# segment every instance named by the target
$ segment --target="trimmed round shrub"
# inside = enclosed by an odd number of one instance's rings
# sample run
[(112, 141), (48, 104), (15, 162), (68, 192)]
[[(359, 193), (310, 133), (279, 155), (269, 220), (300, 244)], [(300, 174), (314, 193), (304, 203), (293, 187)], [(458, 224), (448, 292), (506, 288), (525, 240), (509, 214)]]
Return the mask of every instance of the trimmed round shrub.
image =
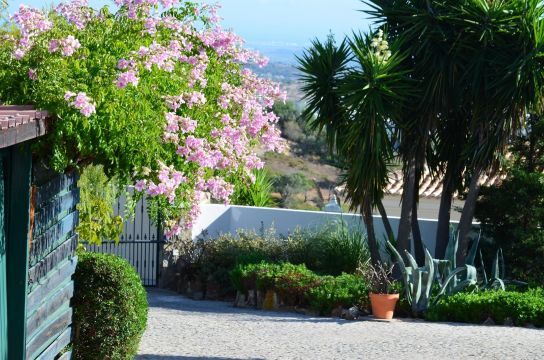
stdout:
[(78, 254), (79, 258), (75, 274), (75, 292), (73, 300), (75, 332), (73, 350), (74, 359), (100, 360), (105, 359), (133, 359), (137, 352), (140, 340), (146, 327), (148, 306), (146, 292), (137, 273), (129, 263), (123, 259), (113, 255), (84, 252)]

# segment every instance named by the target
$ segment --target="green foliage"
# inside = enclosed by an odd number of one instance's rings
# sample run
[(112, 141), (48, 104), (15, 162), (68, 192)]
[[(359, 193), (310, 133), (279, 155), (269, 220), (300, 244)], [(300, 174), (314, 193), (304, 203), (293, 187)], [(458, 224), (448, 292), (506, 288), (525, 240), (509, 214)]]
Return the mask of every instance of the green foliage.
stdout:
[(229, 278), (229, 272), (239, 265), (257, 264), (263, 261), (270, 263), (288, 262), (298, 265), (304, 264), (307, 268), (320, 274), (331, 275), (339, 275), (343, 273), (355, 273), (360, 266), (369, 262), (369, 256), (364, 235), (360, 229), (350, 229), (342, 222), (328, 224), (322, 228), (311, 231), (298, 229), (292, 234), (285, 238), (279, 237), (271, 230), (264, 230), (260, 233), (240, 231), (237, 236), (223, 235), (215, 239), (200, 239), (195, 242), (189, 240), (180, 242), (177, 246), (179, 250), (182, 267), (182, 273), (190, 280), (198, 279), (203, 282), (212, 281), (218, 283), (224, 295), (232, 293), (234, 289)]
[[(417, 262), (409, 252), (405, 251), (408, 266), (401, 255), (397, 251), (394, 246), (388, 243), (389, 249), (394, 257), (402, 275), (403, 286), (405, 293), (405, 298), (411, 306), (412, 314), (416, 317), (425, 312), (432, 303), (436, 303), (444, 294), (453, 294), (463, 290), (469, 287), (473, 287), (477, 285), (477, 271), (474, 266), (467, 264), (463, 266), (456, 267), (455, 261), (457, 246), (457, 236), (449, 241), (447, 254), (449, 255), (449, 259), (443, 260), (433, 259), (428, 250), (425, 248), (425, 262), (424, 266), (419, 266)], [(434, 294), (433, 290), (439, 286), (439, 292)]]
[(298, 172), (291, 174), (285, 175), (281, 175), (274, 178), (274, 187), (275, 191), (280, 193), (282, 197), (282, 201), (286, 204), (288, 202), (289, 198), (296, 194), (305, 193), (312, 188), (312, 182), (302, 173)]
[(482, 323), (489, 317), (499, 324), (503, 324), (507, 318), (511, 318), (515, 325), (522, 326), (530, 324), (540, 327), (544, 327), (544, 289), (533, 289), (526, 292), (502, 291), (492, 291), (473, 293), (461, 293), (441, 299), (438, 303), (432, 306), (426, 314), (426, 320), (435, 321), (448, 321), (474, 323)]
[(508, 266), (512, 276), (529, 281), (539, 281), (544, 285), (542, 275), (544, 271), (544, 175), (539, 172), (530, 172), (520, 169), (513, 169), (507, 178), (498, 186), (482, 188), (476, 211), (476, 217), (482, 224), (482, 228), (486, 236), (492, 239), (490, 244), (484, 244), (489, 249), (500, 247), (509, 261)]
[(109, 180), (103, 170), (102, 166), (89, 165), (84, 169), (78, 182), (80, 190), (80, 202), (77, 206), (79, 213), (80, 222), (76, 230), (78, 232), (80, 241), (100, 245), (103, 240), (114, 240), (118, 242), (119, 238), (122, 233), (123, 221), (122, 217), (114, 214), (113, 206), (119, 194), (118, 188), (115, 179)]
[(275, 275), (274, 282), (274, 288), (280, 295), (284, 302), (288, 305), (304, 304), (306, 300), (305, 294), (312, 288), (319, 284), (319, 277), (313, 272), (307, 269), (307, 267), (303, 264), (299, 265), (295, 265), (288, 263), (284, 263)]
[(481, 265), (479, 272), (474, 264), (479, 246), (479, 238), (472, 243), (464, 265), (457, 267), (456, 258), (458, 247), (458, 236), (452, 236), (447, 247), (445, 260), (433, 259), (427, 249), (425, 249), (425, 266), (419, 266), (417, 262), (409, 252), (405, 251), (407, 262), (400, 255), (392, 244), (388, 243), (389, 250), (393, 255), (402, 275), (404, 293), (407, 301), (411, 306), (413, 315), (417, 316), (427, 311), (430, 306), (440, 301), (442, 297), (452, 295), (464, 291), (506, 290), (506, 285), (519, 286), (527, 286), (524, 282), (505, 280), (505, 272), (504, 259), (501, 250), (497, 251), (492, 263), (490, 275), (489, 277), (480, 250), (480, 259)]
[(544, 280), (541, 275), (544, 271), (544, 170), (544, 118), (532, 112), (527, 118), (527, 125), (516, 137), (512, 142), (510, 149), (512, 155), (510, 163), (505, 167), (509, 174), (500, 184), (490, 187), (483, 187), (480, 192), (481, 196), (477, 203), (475, 215), (480, 222), (484, 234), (486, 238), (482, 245), (488, 252), (495, 251), (500, 247), (509, 261), (508, 266), (511, 276), (544, 285)]
[(321, 274), (336, 275), (343, 273), (354, 273), (363, 265), (369, 263), (370, 255), (368, 249), (367, 239), (363, 229), (350, 227), (342, 220), (331, 222), (319, 228), (312, 230), (297, 230), (286, 239), (288, 250), (288, 257), (290, 262), (300, 264), (305, 264), (308, 268)]
[(254, 170), (255, 181), (250, 184), (240, 183), (236, 184), (234, 193), (231, 198), (231, 203), (236, 205), (263, 207), (273, 207), (275, 204), (274, 200), (271, 195), (273, 187), (273, 182), (270, 176), (266, 170)]
[(262, 291), (273, 290), (279, 294), (284, 304), (290, 306), (307, 305), (322, 315), (329, 315), (331, 310), (339, 306), (346, 307), (357, 305), (364, 309), (368, 309), (368, 287), (361, 277), (349, 274), (342, 274), (336, 277), (330, 276), (320, 276), (309, 270), (303, 265), (294, 265), (290, 263), (272, 264), (263, 262), (258, 264), (240, 265), (230, 272), (231, 280), (238, 290), (244, 292), (253, 289), (257, 289)]
[(349, 274), (342, 274), (336, 277), (328, 276), (321, 277), (319, 286), (309, 289), (308, 295), (310, 307), (322, 315), (329, 315), (332, 310), (340, 306), (346, 308), (354, 305), (363, 310), (368, 310), (370, 307), (368, 296), (369, 290), (367, 285), (360, 276)]
[(133, 359), (137, 352), (139, 343), (146, 326), (148, 306), (145, 290), (138, 275), (130, 264), (117, 256), (104, 254), (80, 252), (74, 279), (75, 283), (75, 291), (73, 301), (74, 317), (74, 334), (73, 351), (74, 359), (100, 360), (105, 359)]

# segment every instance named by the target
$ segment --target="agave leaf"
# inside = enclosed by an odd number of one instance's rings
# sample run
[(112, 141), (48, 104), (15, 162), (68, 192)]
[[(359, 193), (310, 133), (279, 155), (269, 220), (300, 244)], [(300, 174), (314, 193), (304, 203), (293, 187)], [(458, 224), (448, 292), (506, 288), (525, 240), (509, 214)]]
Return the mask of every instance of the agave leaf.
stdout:
[(449, 275), (452, 269), (451, 268), (451, 262), (448, 260), (442, 260), (434, 259), (435, 273), (435, 277), (437, 280), (440, 286), (442, 286), (442, 285), (445, 280)]
[(505, 263), (503, 253), (502, 248), (500, 248), (498, 249), (499, 257), (499, 278), (502, 279), (506, 277), (505, 267)]
[(470, 286), (472, 286), (477, 285), (477, 281), (473, 279), (466, 279), (462, 281), (454, 288), (453, 289), (451, 294), (454, 294), (464, 290), (465, 289)]
[(422, 291), (422, 281), (423, 283), (422, 274), (422, 270), (418, 269), (414, 269), (413, 278), (412, 300), (412, 304), (411, 304), (413, 314), (416, 315), (420, 312), (420, 306)]
[(410, 267), (406, 267), (403, 259), (400, 254), (392, 244), (388, 240), (387, 245), (390, 251), (396, 259), (396, 263), (398, 264), (400, 270), (403, 275), (402, 277), (404, 282), (405, 291), (408, 301), (411, 305), (413, 302), (412, 293), (412, 289), (413, 280), (412, 282), (413, 274), (413, 269)]
[(500, 278), (500, 267), (499, 265), (500, 249), (498, 249), (493, 261), (491, 273), (491, 278)]
[(445, 260), (449, 260), (452, 265), (452, 268), (456, 268), (456, 256), (458, 248), (458, 234), (452, 233), (452, 235), (448, 243), (446, 250), (445, 256)]
[(411, 267), (416, 268), (420, 267), (419, 266), (417, 263), (417, 262), (413, 256), (412, 257), (411, 253), (405, 250), (406, 257)]
[(479, 245), (481, 236), (481, 229), (480, 231), (479, 236), (474, 240), (468, 253), (465, 262), (466, 265), (470, 265), (474, 266), (475, 259)]
[(503, 280), (499, 278), (492, 278), (489, 282), (486, 287), (486, 289), (500, 289), (504, 291), (506, 290), (505, 284)]
[(430, 253), (426, 247), (425, 250), (425, 260), (426, 266), (428, 270), (428, 277), (425, 279), (426, 295), (428, 299), (430, 297), (430, 293), (432, 289), (432, 286), (435, 280), (435, 268), (433, 259)]
[[(469, 271), (467, 266), (463, 266), (457, 268), (453, 270), (444, 283), (437, 297), (438, 298), (442, 296), (447, 293), (447, 289), (451, 281), (455, 280), (457, 275), (465, 271)], [(457, 284), (453, 287), (454, 289), (457, 285)]]
[(418, 302), (418, 312), (424, 312), (428, 307), (431, 294), (433, 279), (433, 274), (430, 270), (426, 270), (419, 272), (421, 273), (420, 292), (420, 298)]
[(482, 274), (484, 287), (488, 282), (488, 280), (487, 273), (485, 267), (481, 250), (480, 251), (480, 259)]

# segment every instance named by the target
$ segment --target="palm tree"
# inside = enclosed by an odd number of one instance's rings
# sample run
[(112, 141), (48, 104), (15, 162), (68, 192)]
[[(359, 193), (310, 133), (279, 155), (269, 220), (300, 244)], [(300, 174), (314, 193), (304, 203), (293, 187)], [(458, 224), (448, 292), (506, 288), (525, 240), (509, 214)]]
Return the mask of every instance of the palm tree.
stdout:
[[(398, 134), (396, 123), (400, 118), (402, 108), (404, 103), (413, 89), (407, 73), (402, 68), (403, 57), (398, 51), (399, 44), (389, 45), (383, 38), (383, 34), (380, 30), (377, 36), (355, 34), (337, 46), (331, 36), (323, 44), (317, 39), (299, 60), (304, 92), (307, 103), (304, 115), (311, 126), (320, 131), (325, 131), (331, 150), (341, 156), (346, 166), (344, 177), (346, 185), (346, 194), (352, 209), (360, 210), (366, 226), (372, 258), (376, 264), (379, 260), (379, 250), (374, 231), (372, 211), (375, 206), (380, 207), (384, 189), (388, 181), (389, 166), (395, 155), (393, 145)], [(387, 217), (381, 205), (382, 218), (387, 223)]]
[(542, 69), (544, 42), (544, 5), (538, 0), (363, 0), (377, 27), (387, 28), (393, 43), (391, 60), (373, 56), (370, 36), (355, 35), (337, 47), (330, 38), (325, 45), (315, 41), (312, 47), (300, 60), (305, 92), (309, 105), (306, 113), (316, 127), (326, 132), (331, 148), (346, 158), (346, 183), (352, 206), (360, 208), (368, 228), (372, 226), (370, 214), (373, 206), (380, 203), (387, 176), (387, 163), (396, 155), (402, 160), (405, 180), (402, 201), (402, 211), (397, 240), (399, 250), (408, 249), (411, 232), (416, 240), (416, 253), (422, 252), (417, 219), (417, 204), (419, 196), (419, 178), (425, 166), (444, 179), (437, 235), (437, 256), (443, 256), (449, 237), (451, 205), (455, 191), (468, 190), (458, 230), (460, 239), (459, 260), (463, 261), (468, 243), (481, 176), (496, 169), (498, 160), (512, 136), (525, 121), (525, 111), (541, 99), (544, 80)]
[[(378, 26), (387, 25), (392, 35), (403, 38), (404, 49), (410, 56), (413, 68), (412, 76), (420, 81), (422, 94), (416, 107), (418, 112), (429, 120), (427, 129), (416, 143), (432, 145), (424, 159), (444, 180), (437, 239), (437, 251), (439, 256), (443, 253), (448, 239), (451, 202), (454, 191), (464, 187), (462, 177), (468, 174), (468, 192), (458, 229), (461, 241), (459, 256), (461, 261), (468, 246), (468, 236), (474, 213), (474, 205), (478, 195), (480, 177), (484, 172), (493, 170), (501, 154), (512, 135), (523, 123), (525, 110), (541, 97), (542, 82), (543, 6), (539, 0), (450, 0), (446, 1), (412, 0), (369, 0), (363, 2), (370, 7), (369, 13)], [(404, 159), (405, 167), (412, 170), (414, 161), (409, 157)]]

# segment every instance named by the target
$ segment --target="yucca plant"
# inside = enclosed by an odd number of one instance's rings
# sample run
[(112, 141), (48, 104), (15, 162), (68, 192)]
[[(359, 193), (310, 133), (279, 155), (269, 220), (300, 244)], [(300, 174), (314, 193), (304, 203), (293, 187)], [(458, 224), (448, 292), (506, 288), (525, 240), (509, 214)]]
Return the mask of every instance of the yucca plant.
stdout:
[(273, 181), (269, 174), (266, 170), (262, 169), (263, 170), (255, 170), (253, 173), (255, 178), (254, 182), (250, 184), (240, 183), (236, 184), (234, 193), (232, 196), (231, 202), (236, 205), (263, 207), (274, 207), (275, 202), (271, 195), (273, 187)]
[[(386, 34), (380, 29), (376, 33), (366, 34), (356, 33), (338, 45), (330, 36), (325, 43), (315, 39), (311, 47), (298, 59), (303, 91), (307, 105), (303, 114), (311, 127), (319, 131), (324, 131), (331, 150), (341, 157), (345, 166), (344, 181), (346, 185), (346, 194), (352, 209), (357, 209), (361, 211), (368, 235), (369, 248), (375, 265), (379, 260), (379, 249), (374, 232), (372, 211), (375, 206), (380, 207), (384, 188), (388, 181), (388, 168), (394, 157), (394, 146), (397, 128), (394, 121), (399, 119), (403, 102), (408, 100), (415, 89), (406, 72), (401, 65), (405, 58), (399, 51), (400, 43), (388, 44)], [(386, 228), (390, 228), (385, 212), (381, 212)]]

